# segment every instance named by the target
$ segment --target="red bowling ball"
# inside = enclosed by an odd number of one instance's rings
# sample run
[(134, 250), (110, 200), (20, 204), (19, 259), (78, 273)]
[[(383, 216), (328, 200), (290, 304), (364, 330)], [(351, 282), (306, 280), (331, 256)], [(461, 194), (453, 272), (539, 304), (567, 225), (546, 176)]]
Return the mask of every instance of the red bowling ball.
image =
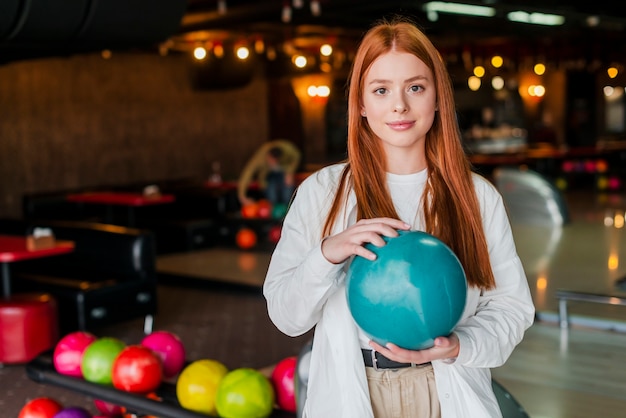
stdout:
[(53, 363), (56, 371), (60, 374), (82, 378), (83, 376), (81, 369), (81, 365), (83, 354), (88, 346), (97, 339), (96, 336), (88, 332), (78, 331), (66, 335), (56, 344), (53, 354)]
[(276, 401), (280, 409), (291, 412), (296, 412), (295, 383), (295, 372), (297, 361), (297, 356), (292, 356), (281, 360), (274, 368), (271, 376), (271, 380), (276, 394)]
[(157, 355), (150, 349), (141, 345), (130, 345), (123, 349), (119, 354), (113, 363), (112, 376), (112, 383), (115, 388), (129, 392), (136, 393), (148, 393), (157, 389), (162, 382), (163, 374), (161, 361)]
[(122, 415), (124, 410), (123, 407), (98, 399), (94, 399), (94, 404), (95, 406), (102, 416), (111, 417), (118, 417)]
[(141, 345), (151, 349), (161, 359), (163, 367), (163, 377), (167, 379), (177, 375), (183, 368), (185, 364), (186, 353), (183, 343), (177, 335), (167, 331), (156, 331), (143, 338)]
[(270, 228), (268, 235), (269, 241), (273, 244), (277, 244), (280, 239), (282, 231), (282, 226), (280, 225), (275, 225)]
[(272, 213), (272, 205), (270, 201), (266, 200), (260, 200), (257, 205), (257, 216), (261, 218), (270, 218)]
[(57, 413), (63, 409), (63, 407), (60, 403), (53, 399), (45, 397), (36, 398), (28, 402), (21, 410), (17, 418), (53, 418)]

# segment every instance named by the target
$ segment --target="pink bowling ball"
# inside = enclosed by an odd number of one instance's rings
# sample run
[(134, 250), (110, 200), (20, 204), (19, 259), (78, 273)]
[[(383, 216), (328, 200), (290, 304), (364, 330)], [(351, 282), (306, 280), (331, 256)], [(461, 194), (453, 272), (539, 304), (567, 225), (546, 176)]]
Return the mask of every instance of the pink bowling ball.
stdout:
[(60, 374), (82, 378), (81, 363), (84, 351), (89, 345), (98, 338), (89, 332), (77, 331), (66, 335), (56, 344), (53, 354), (53, 363), (56, 371)]
[(185, 364), (186, 353), (183, 343), (177, 335), (167, 331), (156, 331), (143, 338), (141, 345), (150, 349), (161, 359), (163, 367), (163, 375), (165, 379), (170, 378), (178, 374), (183, 368)]
[(110, 417), (120, 417), (123, 415), (124, 411), (123, 407), (99, 399), (95, 399), (94, 404), (101, 415), (99, 416)]

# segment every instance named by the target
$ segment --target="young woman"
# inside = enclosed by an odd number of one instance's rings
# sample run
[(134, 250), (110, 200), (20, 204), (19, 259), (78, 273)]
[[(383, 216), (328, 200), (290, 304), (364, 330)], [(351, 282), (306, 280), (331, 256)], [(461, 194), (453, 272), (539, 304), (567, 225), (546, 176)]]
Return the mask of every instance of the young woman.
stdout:
[[(298, 336), (315, 327), (304, 416), (311, 418), (421, 417), (474, 418), (502, 416), (491, 386), (490, 368), (502, 366), (534, 320), (534, 308), (522, 264), (516, 252), (507, 215), (500, 195), (488, 181), (472, 172), (462, 146), (456, 120), (453, 92), (444, 62), (429, 39), (410, 21), (381, 22), (368, 31), (357, 50), (349, 82), (348, 125), (348, 161), (321, 169), (303, 182), (285, 219), (280, 240), (271, 259), (264, 287), (270, 317), (276, 326), (287, 335)], [(455, 252), (464, 267), (468, 283), (466, 306), (461, 321), (451, 335), (436, 337), (434, 347), (418, 351), (406, 350), (392, 344), (383, 347), (369, 340), (353, 319), (346, 302), (345, 275), (352, 257), (375, 258), (363, 244), (386, 245), (382, 237), (396, 237), (399, 230), (423, 230), (441, 239)], [(371, 366), (371, 349), (377, 351), (379, 369)]]

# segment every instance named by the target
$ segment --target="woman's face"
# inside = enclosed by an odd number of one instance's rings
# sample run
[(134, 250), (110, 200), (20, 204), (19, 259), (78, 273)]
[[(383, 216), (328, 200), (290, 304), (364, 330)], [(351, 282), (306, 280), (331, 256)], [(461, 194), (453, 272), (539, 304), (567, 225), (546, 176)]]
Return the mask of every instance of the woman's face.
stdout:
[(436, 109), (436, 91), (432, 72), (423, 61), (411, 53), (390, 51), (375, 60), (365, 75), (361, 115), (365, 117), (372, 130), (381, 140), (389, 158), (416, 155), (423, 155), (425, 136), (432, 126)]

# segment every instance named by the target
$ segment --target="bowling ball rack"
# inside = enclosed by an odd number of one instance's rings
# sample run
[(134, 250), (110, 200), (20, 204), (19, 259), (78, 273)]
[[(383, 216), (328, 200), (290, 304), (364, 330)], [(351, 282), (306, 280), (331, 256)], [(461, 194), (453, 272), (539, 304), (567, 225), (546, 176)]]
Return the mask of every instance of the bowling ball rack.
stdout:
[[(141, 395), (123, 391), (110, 387), (86, 381), (80, 378), (59, 374), (54, 367), (52, 357), (52, 352), (47, 352), (40, 355), (26, 365), (27, 376), (32, 380), (38, 383), (56, 386), (89, 396), (93, 398), (125, 407), (129, 412), (139, 415), (155, 415), (161, 418), (207, 418), (207, 415), (182, 408), (178, 402), (176, 395), (176, 388), (175, 383), (163, 382), (155, 393), (160, 400), (151, 399)], [(270, 418), (295, 418), (296, 414), (289, 412), (275, 409)]]

